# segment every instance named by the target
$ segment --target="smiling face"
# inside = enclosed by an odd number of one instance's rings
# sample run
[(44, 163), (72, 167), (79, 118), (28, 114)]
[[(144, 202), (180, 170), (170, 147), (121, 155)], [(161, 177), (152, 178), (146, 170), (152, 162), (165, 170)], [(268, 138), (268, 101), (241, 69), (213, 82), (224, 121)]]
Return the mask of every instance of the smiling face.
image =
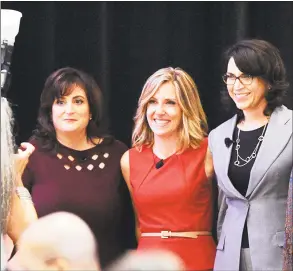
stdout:
[(177, 98), (174, 85), (169, 82), (161, 85), (153, 97), (149, 100), (146, 113), (148, 123), (155, 136), (166, 137), (177, 136), (181, 123), (182, 115), (182, 111), (179, 106)]
[(63, 96), (55, 100), (52, 106), (52, 116), (53, 124), (55, 128), (57, 135), (61, 133), (84, 132), (86, 133), (86, 128), (88, 124), (90, 117), (90, 110), (88, 100), (85, 92), (82, 88), (77, 85), (72, 87), (72, 90), (69, 95)]
[[(248, 85), (244, 85), (237, 79), (233, 85), (226, 85), (230, 96), (233, 100), (238, 108), (244, 111), (249, 111), (254, 110), (260, 108), (260, 107), (264, 109), (266, 106), (267, 102), (265, 98), (265, 94), (268, 87), (266, 82), (262, 79), (258, 77), (253, 77), (252, 83)], [(237, 77), (244, 74), (238, 68), (235, 63), (234, 58), (230, 58), (227, 69), (227, 75), (233, 75)]]

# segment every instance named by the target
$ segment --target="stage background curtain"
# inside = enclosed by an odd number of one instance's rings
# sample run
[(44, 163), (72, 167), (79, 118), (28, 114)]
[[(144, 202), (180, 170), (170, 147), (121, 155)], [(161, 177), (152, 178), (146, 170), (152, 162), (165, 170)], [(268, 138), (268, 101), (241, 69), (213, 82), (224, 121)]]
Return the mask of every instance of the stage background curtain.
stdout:
[[(219, 91), (225, 87), (221, 79), (225, 69), (222, 64), (222, 53), (230, 45), (242, 38), (261, 38), (269, 41), (279, 48), (286, 65), (289, 82), (293, 85), (293, 2), (148, 2), (41, 2), (7, 1), (1, 3), (1, 8), (14, 9), (23, 13), (19, 34), (16, 39), (12, 63), (12, 80), (8, 98), (13, 102), (17, 124), (18, 142), (27, 140), (35, 126), (40, 95), (46, 77), (59, 67), (70, 66), (81, 69), (93, 75), (104, 93), (104, 105), (106, 114), (105, 123), (109, 125), (111, 133), (117, 138), (130, 145), (134, 114), (143, 84), (150, 75), (160, 68), (170, 66), (183, 68), (194, 78), (199, 90), (210, 128), (214, 128), (229, 117), (221, 108)], [(292, 89), (290, 87), (285, 105), (292, 109)]]

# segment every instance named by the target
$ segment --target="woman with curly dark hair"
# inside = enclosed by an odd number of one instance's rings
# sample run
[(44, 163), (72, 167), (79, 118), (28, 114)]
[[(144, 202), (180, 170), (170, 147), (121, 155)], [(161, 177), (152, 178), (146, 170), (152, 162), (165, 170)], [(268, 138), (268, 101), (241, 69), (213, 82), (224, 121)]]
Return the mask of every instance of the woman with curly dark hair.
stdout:
[(288, 194), (289, 178), (292, 167), (292, 111), (283, 105), (283, 100), (288, 84), (286, 80), (285, 68), (278, 49), (268, 42), (256, 39), (239, 41), (226, 51), (226, 72), (223, 76), (223, 80), (227, 86), (227, 93), (237, 108), (237, 114), (233, 117), (209, 133), (209, 149), (212, 153), (215, 173), (219, 188), (218, 243), (215, 264), (215, 270), (281, 270), (285, 234), (284, 230), (287, 198)]
[(82, 71), (68, 67), (53, 72), (46, 80), (41, 96), (37, 128), (31, 141), (36, 149), (29, 162), (23, 176), (24, 185), (29, 189), (39, 217), (58, 211), (65, 211), (78, 215), (87, 223), (95, 235), (99, 248), (99, 255), (102, 267), (108, 264), (127, 249), (135, 247), (135, 231), (130, 196), (120, 171), (120, 158), (127, 149), (126, 145), (101, 131), (102, 109), (102, 92), (92, 77)]

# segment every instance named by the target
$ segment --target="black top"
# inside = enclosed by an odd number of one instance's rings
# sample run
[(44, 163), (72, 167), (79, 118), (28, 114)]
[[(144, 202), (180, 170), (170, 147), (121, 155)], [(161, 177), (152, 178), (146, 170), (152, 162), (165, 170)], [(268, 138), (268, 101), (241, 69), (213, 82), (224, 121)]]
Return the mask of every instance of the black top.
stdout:
[[(229, 167), (228, 175), (232, 183), (237, 190), (245, 197), (247, 191), (249, 182), (250, 174), (252, 167), (255, 161), (255, 158), (252, 158), (249, 163), (241, 167), (233, 165), (237, 158), (236, 145), (236, 141), (239, 129), (237, 127), (234, 129), (233, 138), (234, 142), (233, 144), (231, 157)], [(240, 146), (238, 152), (242, 159), (246, 159), (251, 155), (258, 143), (258, 139), (261, 135), (263, 131), (267, 127), (263, 126), (257, 129), (249, 131), (244, 131), (240, 130), (239, 138), (240, 140), (239, 144)], [(242, 248), (248, 248), (249, 244), (247, 228), (247, 223), (245, 223), (242, 239)], [(262, 142), (261, 140), (257, 149), (256, 154), (257, 154)], [(239, 160), (241, 165), (246, 164), (240, 158)]]
[(36, 142), (32, 142), (36, 148), (31, 156), (23, 175), (23, 183), (30, 191), (39, 217), (58, 211), (66, 211), (77, 215), (83, 219), (89, 226), (92, 230), (98, 243), (99, 256), (102, 267), (106, 266), (122, 254), (127, 249), (135, 248), (135, 233), (134, 216), (130, 196), (125, 181), (123, 180), (120, 168), (120, 160), (122, 155), (128, 148), (121, 142), (116, 140), (110, 141), (105, 140), (100, 144), (88, 150), (79, 151), (68, 148), (60, 144), (57, 150), (57, 153), (42, 151)]

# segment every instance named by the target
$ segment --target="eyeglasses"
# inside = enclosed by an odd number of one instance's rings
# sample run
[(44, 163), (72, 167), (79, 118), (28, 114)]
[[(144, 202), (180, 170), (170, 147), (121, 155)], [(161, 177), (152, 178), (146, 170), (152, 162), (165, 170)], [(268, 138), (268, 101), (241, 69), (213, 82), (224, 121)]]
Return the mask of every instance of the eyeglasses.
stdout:
[(254, 77), (252, 75), (246, 74), (242, 74), (239, 76), (238, 77), (232, 74), (224, 74), (222, 77), (225, 84), (230, 85), (234, 85), (237, 79), (244, 85), (250, 85), (252, 82)]

